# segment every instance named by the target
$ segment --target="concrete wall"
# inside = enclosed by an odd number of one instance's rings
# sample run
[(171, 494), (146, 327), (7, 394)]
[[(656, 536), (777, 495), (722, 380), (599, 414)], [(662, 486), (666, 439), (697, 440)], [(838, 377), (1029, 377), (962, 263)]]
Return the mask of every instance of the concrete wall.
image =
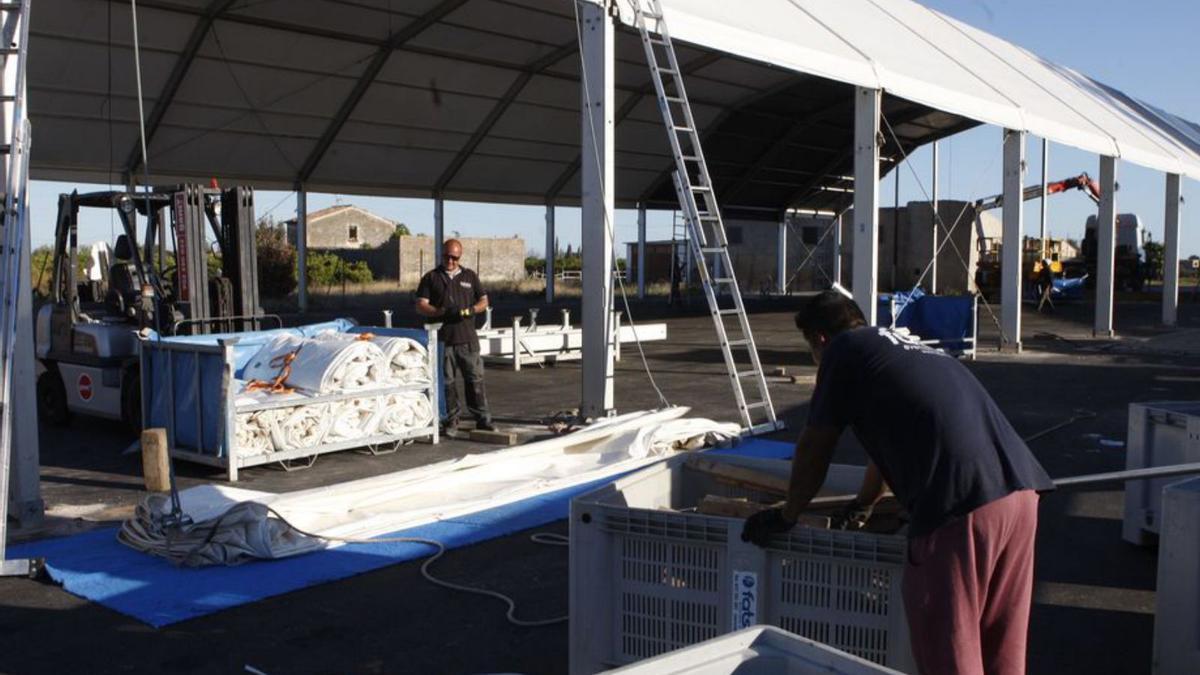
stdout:
[[(835, 234), (830, 230), (831, 219), (789, 215), (787, 235), (787, 262), (788, 290), (794, 292), (829, 288), (832, 281)], [(776, 287), (778, 236), (778, 223), (758, 220), (727, 220), (725, 223), (730, 242), (730, 253), (741, 290), (745, 293), (774, 292)], [(817, 244), (805, 243), (805, 239), (821, 242)]]
[[(476, 272), (484, 283), (500, 281), (519, 281), (526, 277), (524, 262), (526, 253), (524, 240), (516, 237), (502, 238), (472, 238), (458, 237), (464, 249), (460, 263)], [(398, 250), (399, 285), (406, 288), (415, 288), (423, 274), (441, 263), (434, 259), (434, 245), (432, 237), (426, 235), (400, 236)]]
[[(308, 213), (307, 232), (306, 240), (310, 250), (336, 250), (374, 248), (384, 245), (392, 236), (395, 229), (395, 223), (355, 206), (343, 205)], [(287, 221), (289, 241), (295, 245), (297, 238), (295, 220)]]

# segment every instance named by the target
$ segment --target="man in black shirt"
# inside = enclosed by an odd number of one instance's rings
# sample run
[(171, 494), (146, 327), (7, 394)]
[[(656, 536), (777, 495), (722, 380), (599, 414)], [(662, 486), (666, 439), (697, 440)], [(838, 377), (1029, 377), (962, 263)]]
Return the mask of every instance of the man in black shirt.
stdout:
[(764, 511), (747, 520), (742, 538), (766, 546), (772, 534), (789, 530), (822, 485), (836, 444), (845, 426), (851, 427), (870, 457), (863, 486), (840, 520), (841, 528), (861, 528), (888, 485), (909, 513), (909, 557), (902, 588), (916, 662), (921, 673), (1023, 674), (1031, 593), (1038, 492), (1053, 489), (1050, 479), (976, 378), (956, 359), (887, 328), (867, 326), (858, 305), (833, 290), (815, 296), (795, 318), (819, 367), (807, 425), (796, 445), (788, 500), (783, 507)]
[(416, 311), (426, 318), (427, 323), (443, 323), (437, 335), (443, 358), (446, 417), (443, 421), (443, 431), (451, 435), (457, 430), (460, 408), (456, 382), (459, 378), (463, 379), (467, 408), (476, 421), (476, 429), (491, 431), (495, 429), (488, 408), (483, 379), (483, 366), (474, 316), (488, 308), (488, 298), (475, 272), (458, 264), (462, 254), (462, 245), (457, 239), (450, 239), (443, 244), (443, 263), (422, 277), (416, 292)]

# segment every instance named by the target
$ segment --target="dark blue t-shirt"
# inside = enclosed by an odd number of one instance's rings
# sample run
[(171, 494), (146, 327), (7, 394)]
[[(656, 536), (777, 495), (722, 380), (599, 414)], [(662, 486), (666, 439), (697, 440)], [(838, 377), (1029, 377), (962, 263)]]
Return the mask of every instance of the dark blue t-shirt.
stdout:
[(823, 352), (807, 424), (840, 429), (850, 426), (898, 499), (903, 503), (911, 517), (909, 537), (923, 536), (950, 520), (1020, 489), (1053, 490), (1052, 481), (976, 378), (954, 358), (886, 328), (862, 327), (837, 335)]

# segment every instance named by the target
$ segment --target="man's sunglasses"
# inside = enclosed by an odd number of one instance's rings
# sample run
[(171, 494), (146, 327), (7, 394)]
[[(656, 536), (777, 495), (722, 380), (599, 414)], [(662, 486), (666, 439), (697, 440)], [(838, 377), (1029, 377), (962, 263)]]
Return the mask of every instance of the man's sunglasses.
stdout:
[(443, 257), (452, 261), (457, 261), (459, 260), (461, 256), (455, 256), (448, 253), (445, 253)]

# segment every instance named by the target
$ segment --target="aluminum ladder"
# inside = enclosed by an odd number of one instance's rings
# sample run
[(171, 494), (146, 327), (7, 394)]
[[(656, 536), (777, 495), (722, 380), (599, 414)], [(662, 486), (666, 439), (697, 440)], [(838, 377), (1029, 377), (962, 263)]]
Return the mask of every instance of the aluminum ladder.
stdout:
[(729, 254), (726, 233), (673, 44), (668, 32), (659, 0), (632, 0), (635, 24), (640, 34), (675, 164), (673, 177), (678, 198), (690, 235), (687, 241), (710, 309), (745, 433), (753, 434), (773, 431), (783, 426), (777, 419)]
[(34, 575), (40, 565), (35, 560), (6, 558), (9, 479), (12, 451), (13, 422), (12, 405), (12, 380), (18, 317), (18, 299), (30, 289), (20, 288), (22, 256), (27, 235), (27, 198), (30, 140), (30, 129), (27, 117), (25, 84), (29, 28), (30, 0), (0, 3), (0, 57), (3, 61), (0, 100), (3, 110), (2, 124), (4, 136), (0, 145), (0, 176), (4, 183), (3, 208), (0, 237), (0, 576)]

